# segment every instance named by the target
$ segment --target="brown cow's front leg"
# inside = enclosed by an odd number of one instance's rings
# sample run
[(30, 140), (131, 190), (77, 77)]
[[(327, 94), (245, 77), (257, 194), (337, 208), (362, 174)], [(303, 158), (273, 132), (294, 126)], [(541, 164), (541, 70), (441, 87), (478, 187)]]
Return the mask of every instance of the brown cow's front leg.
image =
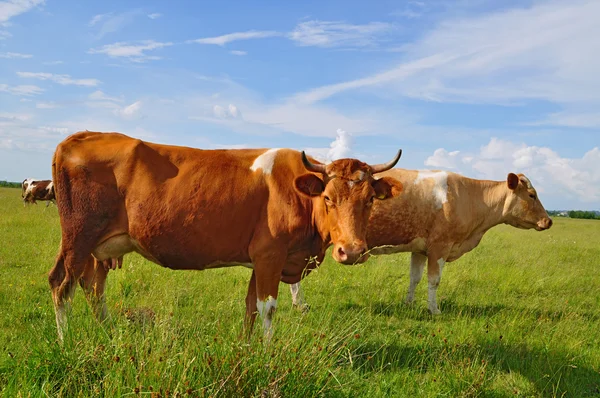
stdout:
[(271, 337), (273, 332), (272, 327), (272, 321), (277, 305), (278, 290), (282, 272), (285, 261), (285, 254), (280, 255), (262, 255), (254, 260), (256, 280), (256, 292), (257, 296), (256, 307), (263, 321), (264, 336), (268, 341)]

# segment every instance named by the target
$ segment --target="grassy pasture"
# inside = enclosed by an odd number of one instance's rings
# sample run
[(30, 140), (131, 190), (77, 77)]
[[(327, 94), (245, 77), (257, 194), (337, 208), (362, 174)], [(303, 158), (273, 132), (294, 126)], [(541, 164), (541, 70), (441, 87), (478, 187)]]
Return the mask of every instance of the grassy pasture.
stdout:
[(102, 327), (93, 318), (80, 288), (76, 293), (70, 328), (63, 347), (58, 344), (47, 274), (53, 264), (60, 238), (58, 216), (54, 205), (44, 211), (44, 204), (23, 208), (18, 189), (0, 188), (0, 393), (4, 396), (157, 396), (388, 397), (444, 396), (449, 397), (600, 397), (600, 221), (556, 218), (554, 227), (547, 232), (524, 231), (505, 226), (496, 227), (485, 236), (479, 247), (459, 260), (446, 266), (438, 294), (443, 314), (433, 318), (426, 311), (426, 282), (418, 287), (416, 304), (410, 308), (403, 303), (409, 279), (409, 254), (376, 257), (360, 267), (344, 267), (329, 259), (302, 283), (312, 308), (306, 315), (292, 309), (288, 285), (281, 285), (274, 340), (269, 346), (262, 345), (258, 327), (251, 342), (239, 338), (250, 271), (241, 267), (200, 272), (166, 270), (135, 255), (126, 255), (123, 269), (111, 272), (108, 279), (107, 298), (112, 324)]

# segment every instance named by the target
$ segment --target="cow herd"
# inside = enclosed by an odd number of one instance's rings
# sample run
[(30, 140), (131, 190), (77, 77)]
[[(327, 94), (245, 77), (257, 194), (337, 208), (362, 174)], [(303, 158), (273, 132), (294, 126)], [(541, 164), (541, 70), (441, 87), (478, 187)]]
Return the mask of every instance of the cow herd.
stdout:
[[(259, 314), (267, 337), (272, 333), (271, 322), (277, 306), (279, 282), (290, 284), (294, 305), (304, 305), (300, 281), (321, 263), (329, 246), (334, 260), (347, 265), (365, 262), (372, 254), (411, 252), (410, 284), (406, 302), (413, 302), (415, 290), (427, 265), (429, 311), (433, 314), (440, 314), (436, 296), (444, 265), (476, 247), (487, 230), (498, 224), (508, 224), (519, 228), (542, 230), (550, 228), (552, 223), (527, 176), (510, 173), (504, 181), (476, 180), (445, 171), (416, 171), (393, 168), (401, 157), (401, 150), (389, 163), (370, 165), (355, 159), (342, 159), (324, 164), (291, 149), (257, 149), (207, 150), (150, 143), (118, 133), (101, 133), (85, 131), (70, 136), (57, 146), (52, 163), (52, 180), (44, 189), (56, 195), (62, 238), (56, 262), (49, 274), (59, 337), (62, 341), (67, 324), (68, 309), (77, 284), (82, 287), (97, 318), (102, 321), (108, 317), (104, 295), (105, 283), (109, 270), (121, 266), (124, 254), (135, 252), (164, 267), (182, 270), (198, 270), (242, 265), (252, 270), (246, 298), (245, 328), (250, 331)], [(23, 184), (23, 201), (35, 200), (34, 190)]]

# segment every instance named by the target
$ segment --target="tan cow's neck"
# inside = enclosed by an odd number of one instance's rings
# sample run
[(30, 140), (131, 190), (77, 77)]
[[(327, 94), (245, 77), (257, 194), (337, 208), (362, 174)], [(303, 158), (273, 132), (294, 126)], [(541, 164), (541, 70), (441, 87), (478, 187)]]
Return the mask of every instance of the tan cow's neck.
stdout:
[(471, 192), (482, 192), (482, 201), (481, 205), (473, 207), (472, 214), (478, 226), (477, 231), (483, 233), (495, 226), (506, 222), (505, 212), (505, 204), (508, 192), (508, 189), (505, 181), (499, 181), (477, 180), (465, 179), (465, 185), (473, 185)]

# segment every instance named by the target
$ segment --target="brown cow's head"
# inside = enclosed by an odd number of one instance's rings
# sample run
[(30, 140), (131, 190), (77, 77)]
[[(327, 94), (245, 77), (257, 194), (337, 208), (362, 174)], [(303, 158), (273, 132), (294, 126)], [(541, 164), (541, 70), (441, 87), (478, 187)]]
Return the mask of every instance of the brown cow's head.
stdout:
[(548, 229), (552, 226), (552, 222), (538, 197), (535, 189), (528, 178), (522, 174), (509, 173), (507, 179), (507, 185), (510, 191), (504, 207), (504, 214), (507, 219), (507, 223), (516, 227), (524, 229), (529, 229), (534, 228), (539, 231)]
[(340, 159), (326, 165), (312, 162), (308, 160), (304, 152), (302, 152), (302, 161), (307, 170), (322, 175), (306, 174), (296, 178), (295, 186), (298, 191), (313, 198), (318, 217), (323, 218), (320, 214), (324, 214), (324, 219), (317, 220), (329, 234), (333, 245), (333, 256), (335, 260), (343, 264), (362, 263), (368, 259), (366, 237), (368, 221), (372, 205), (375, 199), (383, 200), (399, 195), (402, 190), (402, 183), (390, 177), (375, 179), (372, 175), (391, 169), (401, 157), (401, 149), (395, 158), (388, 163), (371, 166), (356, 159)]

